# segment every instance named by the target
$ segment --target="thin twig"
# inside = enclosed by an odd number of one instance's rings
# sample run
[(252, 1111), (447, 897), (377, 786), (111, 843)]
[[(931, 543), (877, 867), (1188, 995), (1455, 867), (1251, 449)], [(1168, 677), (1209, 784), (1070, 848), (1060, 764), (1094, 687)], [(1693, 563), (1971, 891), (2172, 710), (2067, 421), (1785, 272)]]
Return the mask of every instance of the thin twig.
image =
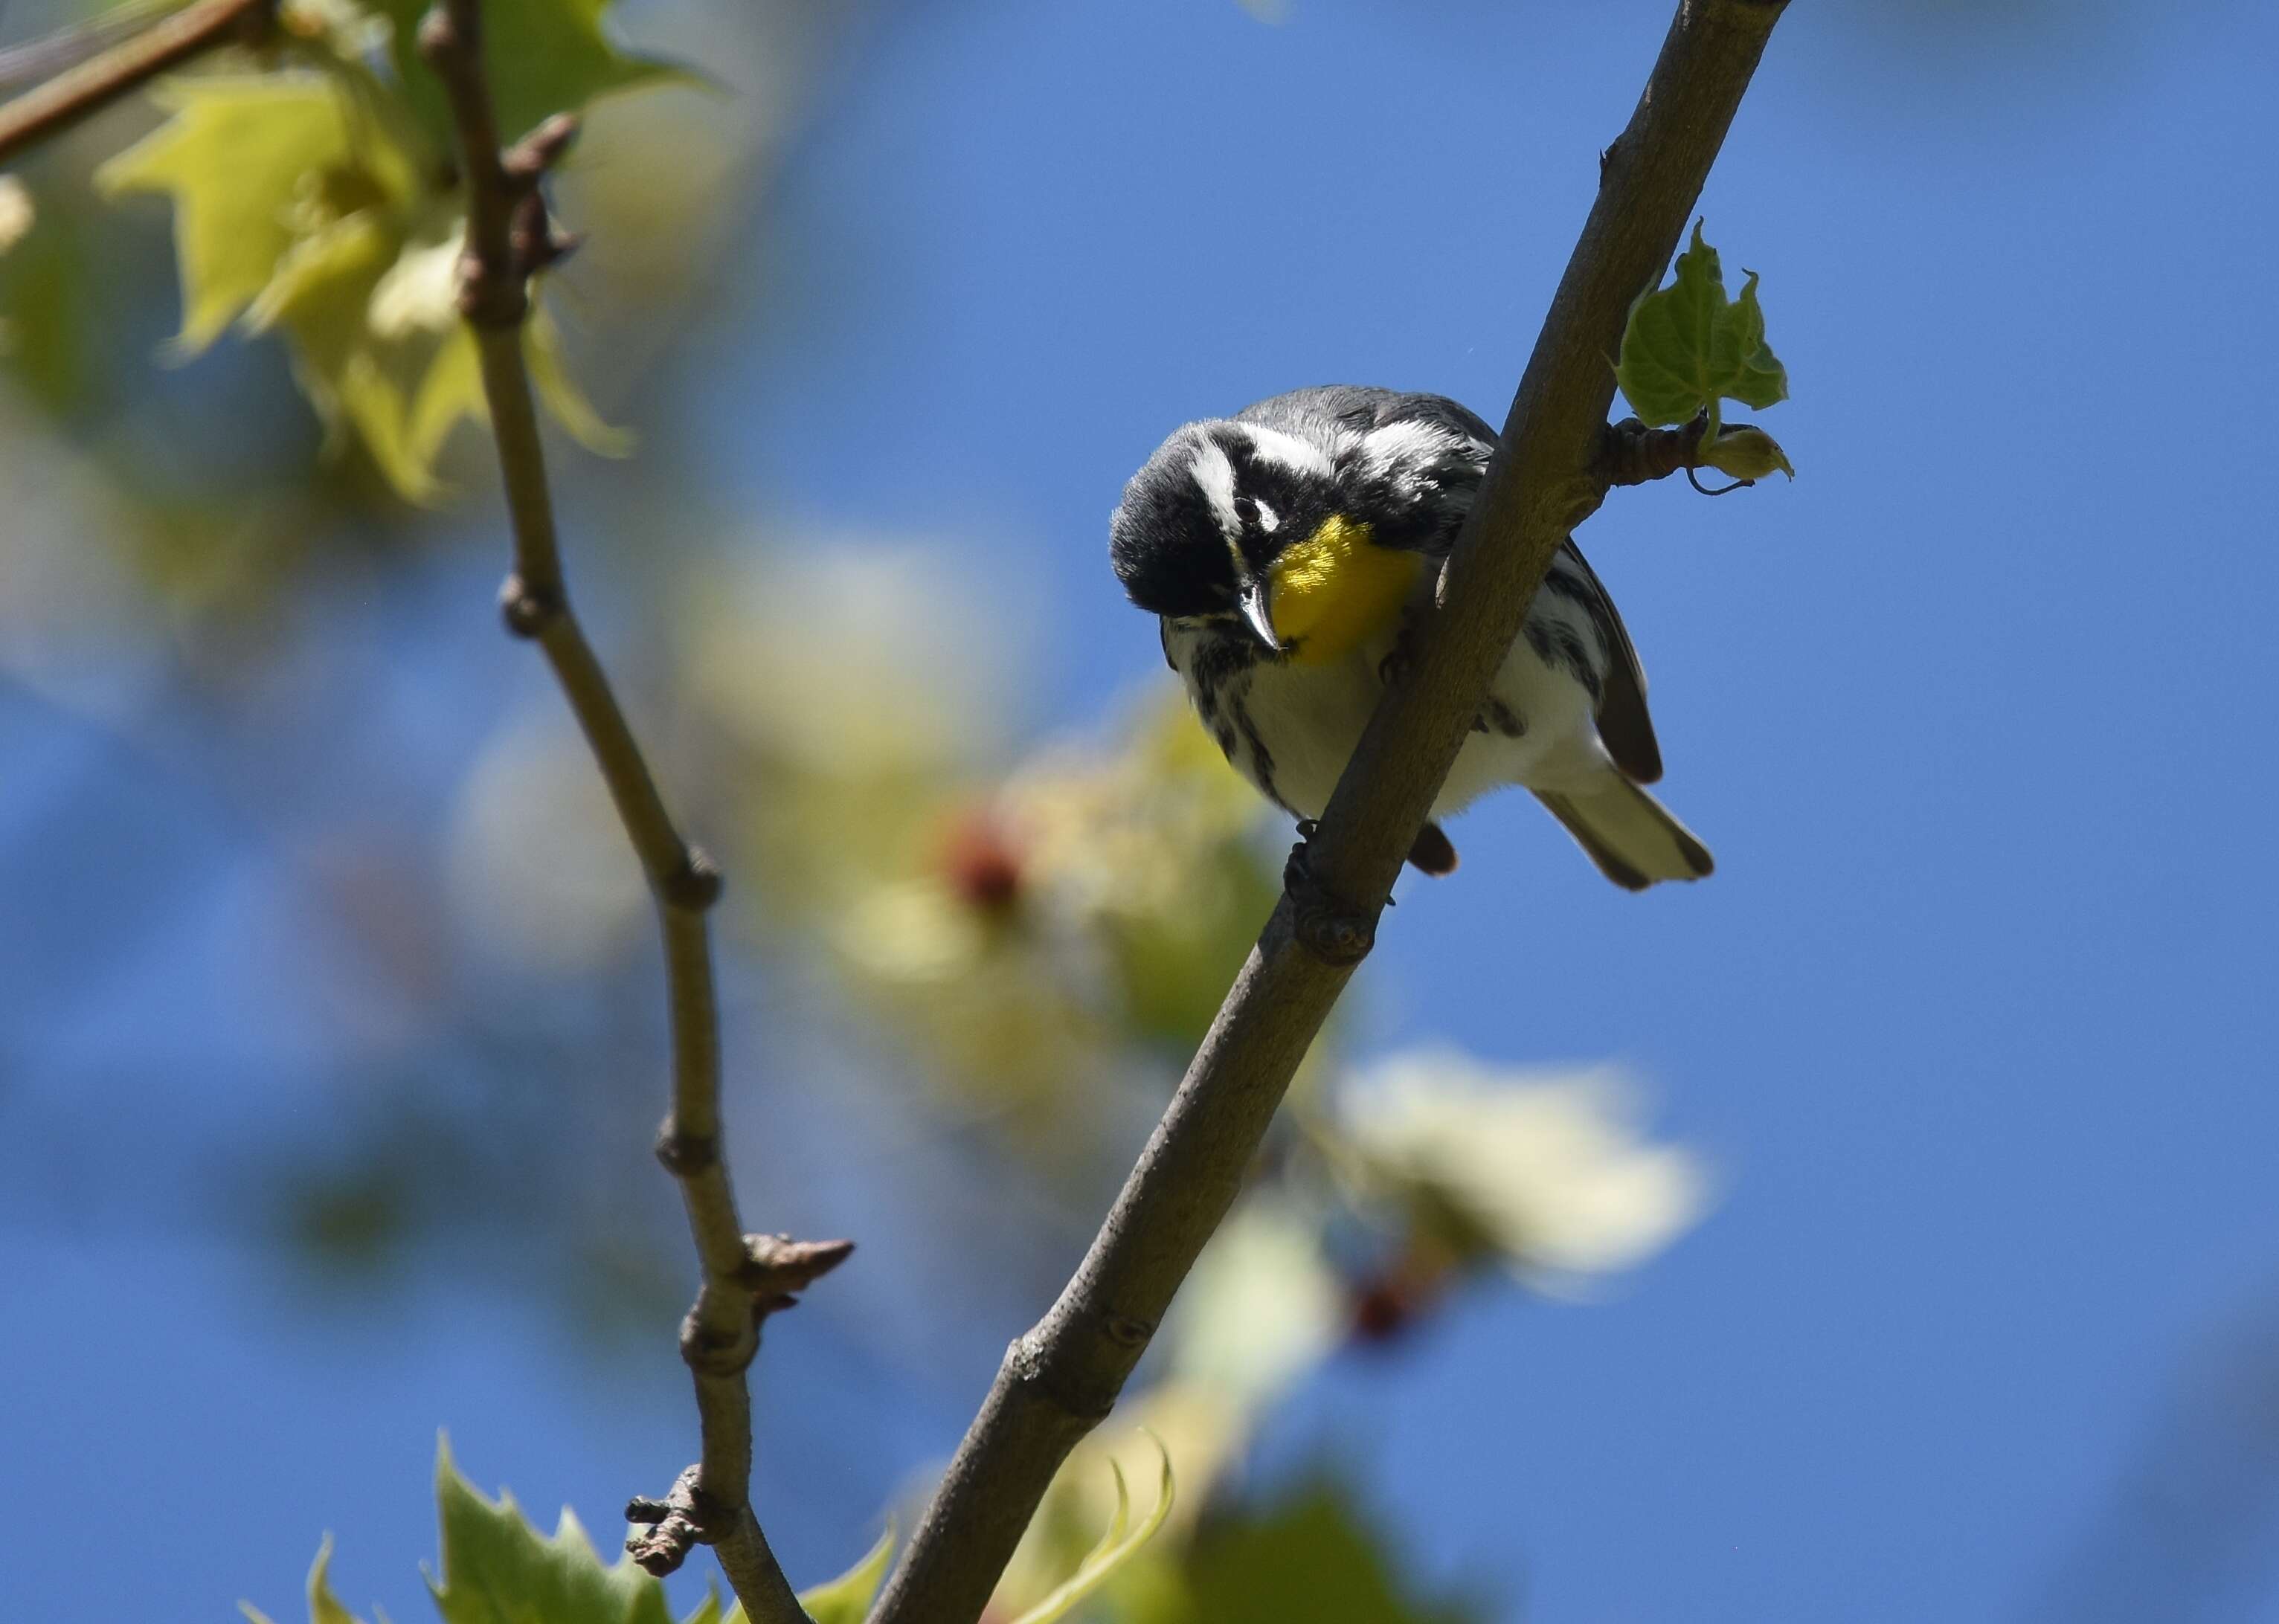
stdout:
[(638, 743), (568, 600), (522, 338), (530, 274), (562, 252), (538, 185), (576, 134), (574, 121), (557, 115), (503, 154), (483, 65), (480, 0), (440, 0), (420, 26), (419, 47), (449, 94), (460, 141), (470, 215), (460, 303), (476, 339), (514, 535), (514, 568), (501, 594), (508, 629), (540, 644), (588, 742), (656, 900), (664, 942), (673, 1057), (671, 1107), (657, 1138), (658, 1156), (677, 1180), (702, 1273), (698, 1295), (680, 1329), (681, 1354), (692, 1372), (702, 1435), (701, 1455), (666, 1501), (636, 1500), (633, 1515), (646, 1525), (627, 1544), (650, 1571), (670, 1571), (698, 1543), (712, 1544), (751, 1624), (804, 1624), (805, 1615), (767, 1544), (748, 1501), (753, 1443), (748, 1369), (757, 1351), (762, 1321), (852, 1250), (848, 1242), (807, 1245), (744, 1234), (721, 1150), (718, 1022), (706, 914), (721, 890), (717, 870), (674, 825)]
[(1075, 1442), (1107, 1415), (1192, 1264), (1229, 1208), (1292, 1075), (1373, 937), (1379, 911), (1560, 542), (1600, 503), (1608, 486), (1599, 461), (1615, 384), (1612, 366), (1631, 303), (1667, 266), (1784, 0), (1684, 0), (1631, 123), (1603, 157), (1600, 191), (1531, 356), (1487, 476), (1440, 580), (1439, 609), (1421, 630), (1413, 663), (1383, 699), (1313, 838), (1293, 855), (1283, 897), (1083, 1262), (1047, 1314), (1014, 1344), (871, 1617), (872, 1624), (972, 1624), (1052, 1478)]
[(68, 128), (158, 74), (220, 45), (257, 42), (273, 23), (276, 0), (194, 0), (193, 4), (158, 20), (94, 57), (0, 105), (0, 163), (6, 163), (23, 150)]

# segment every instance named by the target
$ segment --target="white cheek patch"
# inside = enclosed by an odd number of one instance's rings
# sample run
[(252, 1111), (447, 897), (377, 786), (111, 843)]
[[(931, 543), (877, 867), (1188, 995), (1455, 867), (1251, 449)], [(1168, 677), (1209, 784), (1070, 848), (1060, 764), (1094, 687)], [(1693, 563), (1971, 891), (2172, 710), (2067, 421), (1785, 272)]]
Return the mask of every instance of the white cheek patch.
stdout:
[(1239, 538), (1243, 526), (1235, 505), (1235, 471), (1224, 450), (1212, 440), (1201, 439), (1188, 463), (1188, 473), (1205, 496), (1224, 535), (1231, 541)]
[(1279, 528), (1279, 517), (1271, 507), (1262, 500), (1254, 499), (1259, 527), (1263, 532), (1271, 533)]

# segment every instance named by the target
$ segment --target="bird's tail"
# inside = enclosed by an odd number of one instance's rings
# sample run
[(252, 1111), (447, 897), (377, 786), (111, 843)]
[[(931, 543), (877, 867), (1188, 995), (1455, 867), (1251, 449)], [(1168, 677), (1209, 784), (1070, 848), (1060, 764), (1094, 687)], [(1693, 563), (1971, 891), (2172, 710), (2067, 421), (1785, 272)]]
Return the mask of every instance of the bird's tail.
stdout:
[(1536, 793), (1539, 801), (1561, 822), (1607, 878), (1629, 890), (1642, 890), (1661, 879), (1692, 880), (1711, 874), (1715, 865), (1708, 849), (1651, 794), (1615, 771), (1608, 770), (1581, 793)]

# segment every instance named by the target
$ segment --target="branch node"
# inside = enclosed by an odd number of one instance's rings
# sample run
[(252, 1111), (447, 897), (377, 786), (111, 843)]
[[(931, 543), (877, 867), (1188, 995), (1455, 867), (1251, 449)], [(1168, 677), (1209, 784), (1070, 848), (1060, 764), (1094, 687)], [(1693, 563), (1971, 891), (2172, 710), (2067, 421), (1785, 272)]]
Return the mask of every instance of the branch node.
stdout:
[(660, 894), (668, 907), (688, 913), (703, 913), (715, 904), (723, 893), (724, 879), (718, 869), (702, 849), (692, 845), (685, 846), (680, 864), (660, 883)]
[(1594, 471), (1607, 486), (1631, 486), (1651, 482), (1697, 465), (1700, 447), (1709, 425), (1706, 408), (1682, 426), (1651, 428), (1632, 416), (1607, 426), (1602, 434)]
[(664, 1500), (635, 1496), (627, 1505), (627, 1521), (641, 1527), (625, 1539), (625, 1549), (638, 1565), (653, 1576), (663, 1577), (677, 1570), (695, 1545), (717, 1544), (730, 1534), (740, 1513), (701, 1486), (701, 1466), (691, 1466), (682, 1472)]
[(563, 614), (565, 606), (561, 594), (528, 586), (519, 573), (510, 573), (503, 583), (500, 594), (500, 611), (508, 633), (520, 639), (534, 640), (542, 636), (549, 625)]
[(717, 1332), (707, 1328), (700, 1316), (702, 1300), (685, 1316), (679, 1332), (679, 1347), (685, 1364), (700, 1375), (724, 1378), (740, 1376), (751, 1365), (759, 1347), (758, 1323), (765, 1315), (758, 1311), (733, 1331)]
[(1284, 874), (1285, 889), (1292, 903), (1295, 938), (1316, 958), (1332, 968), (1346, 968), (1360, 962), (1374, 946), (1374, 923), (1335, 898), (1313, 873), (1308, 856), (1308, 843), (1303, 840), (1293, 846)]
[(668, 1116), (661, 1125), (653, 1150), (658, 1161), (675, 1178), (685, 1180), (714, 1166), (718, 1159), (717, 1138), (682, 1132), (674, 1117)]

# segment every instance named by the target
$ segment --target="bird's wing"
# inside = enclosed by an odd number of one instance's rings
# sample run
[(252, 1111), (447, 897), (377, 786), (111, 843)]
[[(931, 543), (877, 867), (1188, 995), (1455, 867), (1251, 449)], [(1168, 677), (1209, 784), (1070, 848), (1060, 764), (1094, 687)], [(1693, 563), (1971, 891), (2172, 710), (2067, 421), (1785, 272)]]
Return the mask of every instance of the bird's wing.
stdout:
[(1607, 589), (1569, 536), (1554, 560), (1554, 573), (1573, 583), (1577, 589), (1572, 594), (1596, 624), (1608, 657), (1595, 714), (1600, 739), (1617, 768), (1635, 784), (1656, 783), (1662, 775), (1662, 762), (1646, 700), (1645, 674), (1629, 635)]
[[(1601, 739), (1618, 768), (1635, 783), (1650, 784), (1661, 778), (1663, 767), (1646, 697), (1646, 679), (1633, 644), (1608, 593), (1570, 537), (1563, 543), (1554, 568), (1598, 629), (1609, 660), (1595, 715)], [(1349, 422), (1366, 432), (1409, 422), (1427, 423), (1462, 441), (1458, 454), (1471, 473), (1469, 479), (1443, 478), (1442, 489), (1461, 498), (1461, 509), (1469, 509), (1499, 435), (1485, 420), (1452, 399), (1432, 395), (1354, 389), (1338, 393), (1354, 397), (1342, 402)], [(1436, 538), (1435, 555), (1444, 555), (1454, 540), (1455, 525)]]

